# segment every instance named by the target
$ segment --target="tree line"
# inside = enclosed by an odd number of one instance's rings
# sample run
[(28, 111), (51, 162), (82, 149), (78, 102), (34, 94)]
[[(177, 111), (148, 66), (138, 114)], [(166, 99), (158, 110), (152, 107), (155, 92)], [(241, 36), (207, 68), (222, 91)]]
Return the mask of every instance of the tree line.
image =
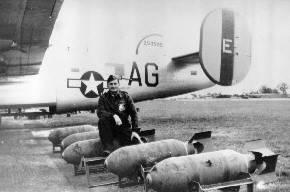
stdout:
[(288, 84), (284, 82), (280, 83), (279, 83), (276, 88), (272, 88), (268, 87), (265, 85), (261, 86), (260, 90), (259, 88), (259, 93), (266, 94), (272, 93), (275, 94), (279, 94), (280, 92), (284, 95), (287, 95)]

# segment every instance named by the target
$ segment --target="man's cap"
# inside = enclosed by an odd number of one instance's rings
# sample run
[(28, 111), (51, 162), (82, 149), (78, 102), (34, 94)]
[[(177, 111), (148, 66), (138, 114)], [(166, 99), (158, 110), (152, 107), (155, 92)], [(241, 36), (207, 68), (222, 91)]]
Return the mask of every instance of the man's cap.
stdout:
[(113, 75), (110, 75), (107, 80), (107, 84), (108, 83), (115, 80), (119, 80), (117, 76)]

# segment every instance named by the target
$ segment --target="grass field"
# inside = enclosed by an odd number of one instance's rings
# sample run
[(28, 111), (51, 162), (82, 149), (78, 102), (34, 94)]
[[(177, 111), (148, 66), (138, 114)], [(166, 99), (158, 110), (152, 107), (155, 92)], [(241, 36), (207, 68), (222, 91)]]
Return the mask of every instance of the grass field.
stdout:
[[(243, 147), (246, 141), (260, 138), (266, 141), (269, 148), (276, 153), (280, 153), (276, 170), (279, 176), (277, 181), (261, 187), (255, 191), (270, 192), (286, 192), (290, 191), (290, 105), (290, 99), (267, 99), (269, 100), (257, 99), (203, 99), (198, 100), (181, 101), (169, 100), (157, 100), (138, 103), (136, 104), (140, 109), (139, 118), (140, 116), (140, 127), (144, 129), (156, 129), (156, 139), (164, 139), (173, 138), (185, 141), (191, 137), (194, 133), (208, 130), (212, 131), (212, 138), (215, 150), (226, 149), (232, 149), (240, 152), (244, 152)], [(74, 115), (70, 118), (64, 118), (65, 115), (56, 116), (52, 119), (33, 120), (49, 127), (55, 127), (70, 124), (97, 123), (96, 114), (86, 113)], [(124, 192), (139, 191), (143, 191), (142, 186), (133, 187), (120, 189), (115, 186), (96, 188), (89, 191), (120, 191)], [(246, 191), (243, 187), (241, 191)]]

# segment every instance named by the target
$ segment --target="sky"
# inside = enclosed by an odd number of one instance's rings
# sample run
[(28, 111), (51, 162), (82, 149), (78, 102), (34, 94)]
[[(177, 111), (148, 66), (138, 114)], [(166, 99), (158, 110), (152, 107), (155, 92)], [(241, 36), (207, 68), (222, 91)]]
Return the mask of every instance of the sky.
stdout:
[(172, 57), (197, 52), (199, 48), (200, 27), (203, 19), (209, 12), (217, 8), (230, 8), (235, 10), (241, 17), (245, 19), (251, 33), (252, 45), (252, 53), (251, 66), (247, 76), (242, 82), (234, 86), (228, 87), (217, 86), (203, 91), (204, 92), (240, 93), (257, 90), (263, 85), (275, 88), (281, 82), (287, 82), (290, 86), (290, 77), (289, 73), (290, 69), (290, 1), (284, 0), (137, 0), (65, 0), (56, 23), (50, 42), (54, 47), (65, 48), (69, 47), (71, 55), (75, 55), (71, 62), (81, 62), (88, 65), (96, 65), (95, 61), (104, 63), (108, 61), (125, 62), (132, 61), (133, 54), (136, 47), (136, 42), (147, 34), (154, 33), (162, 33), (166, 34), (165, 40), (167, 48), (167, 57)]

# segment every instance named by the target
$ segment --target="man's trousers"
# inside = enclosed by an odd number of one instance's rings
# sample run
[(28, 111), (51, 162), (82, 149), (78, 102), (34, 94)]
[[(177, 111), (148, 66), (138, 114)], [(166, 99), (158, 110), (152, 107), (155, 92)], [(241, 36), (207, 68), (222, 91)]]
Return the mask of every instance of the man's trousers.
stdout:
[(122, 124), (121, 126), (117, 126), (115, 122), (114, 118), (110, 117), (111, 118), (103, 118), (99, 119), (98, 126), (100, 138), (103, 145), (104, 150), (107, 150), (112, 151), (114, 148), (113, 140), (117, 140), (121, 146), (124, 146), (132, 144), (131, 141), (131, 136), (132, 132), (130, 124), (127, 122), (122, 122)]

